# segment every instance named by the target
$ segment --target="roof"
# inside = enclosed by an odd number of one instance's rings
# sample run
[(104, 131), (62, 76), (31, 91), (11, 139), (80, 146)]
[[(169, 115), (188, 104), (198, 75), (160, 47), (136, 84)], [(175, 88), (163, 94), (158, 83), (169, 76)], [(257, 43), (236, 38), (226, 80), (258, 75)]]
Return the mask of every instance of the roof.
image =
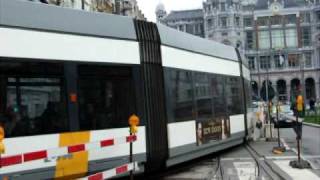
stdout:
[(188, 10), (176, 11), (171, 11), (165, 18), (166, 22), (167, 21), (173, 20), (186, 19), (203, 18), (204, 17), (203, 10), (204, 9), (196, 9), (192, 10)]
[[(284, 8), (296, 7), (305, 5), (306, 4), (305, 0), (287, 0), (279, 1), (280, 0), (276, 1), (282, 4), (283, 1), (283, 4)], [(257, 0), (255, 7), (256, 10), (268, 9), (269, 8), (268, 5), (268, 0)], [(270, 4), (271, 4), (277, 0), (269, 0)]]

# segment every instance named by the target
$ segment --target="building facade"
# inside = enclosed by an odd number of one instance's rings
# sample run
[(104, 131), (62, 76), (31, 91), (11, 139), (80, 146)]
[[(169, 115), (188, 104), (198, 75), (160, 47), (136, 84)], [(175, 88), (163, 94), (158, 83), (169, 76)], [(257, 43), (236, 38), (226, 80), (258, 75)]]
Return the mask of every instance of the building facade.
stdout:
[(157, 22), (161, 23), (168, 26), (179, 30), (188, 33), (201, 37), (205, 38), (204, 27), (203, 10), (201, 9), (188, 10), (178, 11), (172, 11), (168, 14), (167, 14), (163, 4), (160, 3), (156, 8), (156, 12)]
[(82, 9), (87, 11), (100, 12), (120, 15), (133, 17), (137, 19), (143, 20), (147, 20), (146, 19), (143, 14), (139, 8), (136, 0), (29, 0), (29, 1), (45, 3), (47, 4), (60, 6), (61, 7), (77, 9)]
[[(257, 98), (261, 97), (266, 81), (273, 88), (280, 100), (288, 101), (298, 93), (300, 92), (304, 95), (306, 99), (320, 99), (320, 93), (320, 0), (206, 0), (203, 4), (203, 15), (204, 37), (216, 41), (239, 48), (243, 53), (251, 71), (252, 87), (252, 95)], [(159, 22), (175, 28), (179, 30), (185, 30), (178, 27), (181, 17), (177, 18), (170, 18), (170, 22), (176, 22), (169, 24), (166, 20), (172, 12), (168, 15), (163, 16), (157, 9), (157, 15)], [(174, 10), (173, 14), (179, 13)]]
[(320, 13), (318, 9), (320, 5), (320, 1), (283, 0), (258, 0), (254, 6), (254, 8), (247, 4), (243, 4), (243, 26), (245, 37), (245, 52), (251, 72), (252, 88), (254, 96), (260, 96), (265, 82), (269, 82), (281, 100), (288, 101), (293, 98), (299, 93), (302, 93), (307, 100), (320, 98), (320, 53), (319, 49), (320, 35)]

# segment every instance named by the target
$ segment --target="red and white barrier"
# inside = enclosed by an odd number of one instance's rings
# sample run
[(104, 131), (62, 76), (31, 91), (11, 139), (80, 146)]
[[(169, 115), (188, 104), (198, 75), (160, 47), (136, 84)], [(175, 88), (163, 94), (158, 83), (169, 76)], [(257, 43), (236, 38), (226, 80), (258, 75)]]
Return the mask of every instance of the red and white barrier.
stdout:
[(133, 162), (133, 163), (126, 164), (109, 170), (94, 174), (80, 179), (78, 180), (102, 180), (110, 178), (116, 176), (120, 174), (123, 174), (131, 171), (135, 171), (139, 170), (138, 164), (137, 162)]
[(52, 149), (44, 150), (37, 151), (14, 155), (8, 156), (1, 156), (0, 159), (0, 167), (10, 166), (27, 162), (32, 161), (44, 159), (57, 159), (57, 158), (66, 156), (73, 153), (85, 151), (96, 150), (98, 149), (112, 146), (122, 144), (133, 142), (137, 140), (137, 136), (135, 135), (129, 135), (131, 136), (122, 137), (111, 139), (107, 139), (99, 141), (86, 143), (84, 144), (79, 144), (75, 145), (56, 148)]

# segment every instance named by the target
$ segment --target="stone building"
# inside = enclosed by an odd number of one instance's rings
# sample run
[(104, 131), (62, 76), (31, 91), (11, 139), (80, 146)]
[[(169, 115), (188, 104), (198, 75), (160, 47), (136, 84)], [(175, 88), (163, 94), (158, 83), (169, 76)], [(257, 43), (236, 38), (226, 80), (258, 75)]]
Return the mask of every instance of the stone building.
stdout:
[(178, 11), (172, 11), (168, 14), (167, 14), (163, 4), (160, 3), (156, 8), (156, 12), (157, 22), (159, 22), (168, 26), (179, 30), (188, 33), (196, 35), (196, 36), (205, 37), (204, 31), (204, 27), (203, 10), (201, 9), (188, 10)]
[[(204, 37), (216, 41), (239, 48), (245, 56), (246, 63), (248, 63), (251, 71), (252, 87), (252, 95), (258, 98), (265, 82), (269, 82), (279, 98), (284, 101), (288, 101), (299, 91), (303, 93), (306, 99), (315, 98), (320, 99), (320, 0), (205, 0), (202, 11), (203, 15)], [(189, 21), (182, 21), (183, 16), (189, 17), (184, 14), (184, 11), (174, 11), (166, 15), (164, 8), (157, 8), (156, 12), (159, 22), (180, 30), (185, 31), (184, 27), (180, 28), (179, 24), (185, 24)], [(178, 18), (169, 14), (179, 14)]]
[(255, 5), (254, 8), (247, 4), (243, 4), (243, 25), (245, 37), (245, 52), (251, 72), (252, 84), (252, 89), (255, 96), (259, 96), (264, 82), (269, 81), (281, 100), (288, 101), (299, 92), (303, 94), (307, 100), (311, 98), (320, 98), (320, 50), (319, 45), (320, 39), (320, 10), (319, 12), (320, 1), (283, 0), (258, 0)]
[(133, 17), (137, 19), (144, 20), (146, 20), (143, 13), (142, 12), (139, 8), (136, 0), (115, 0), (115, 9), (114, 14), (118, 14), (120, 15)]
[(143, 20), (147, 20), (146, 19), (143, 14), (139, 8), (136, 0), (29, 0), (29, 1), (45, 3), (53, 5), (61, 6), (61, 7), (77, 9), (81, 9), (89, 11), (100, 12), (116, 14), (120, 15), (133, 17), (137, 19)]

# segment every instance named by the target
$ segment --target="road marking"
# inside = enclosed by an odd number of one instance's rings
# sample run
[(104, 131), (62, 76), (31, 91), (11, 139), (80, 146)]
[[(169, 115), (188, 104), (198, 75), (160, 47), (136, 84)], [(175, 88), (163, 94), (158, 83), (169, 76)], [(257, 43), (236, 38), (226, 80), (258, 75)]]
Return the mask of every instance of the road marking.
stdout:
[(249, 157), (245, 158), (221, 158), (221, 161), (232, 161), (243, 160), (247, 160), (245, 161), (249, 160), (253, 160), (253, 158)]
[(237, 175), (240, 180), (246, 180), (254, 178), (258, 177), (257, 176), (257, 168), (255, 162), (234, 162), (233, 164), (237, 172)]

